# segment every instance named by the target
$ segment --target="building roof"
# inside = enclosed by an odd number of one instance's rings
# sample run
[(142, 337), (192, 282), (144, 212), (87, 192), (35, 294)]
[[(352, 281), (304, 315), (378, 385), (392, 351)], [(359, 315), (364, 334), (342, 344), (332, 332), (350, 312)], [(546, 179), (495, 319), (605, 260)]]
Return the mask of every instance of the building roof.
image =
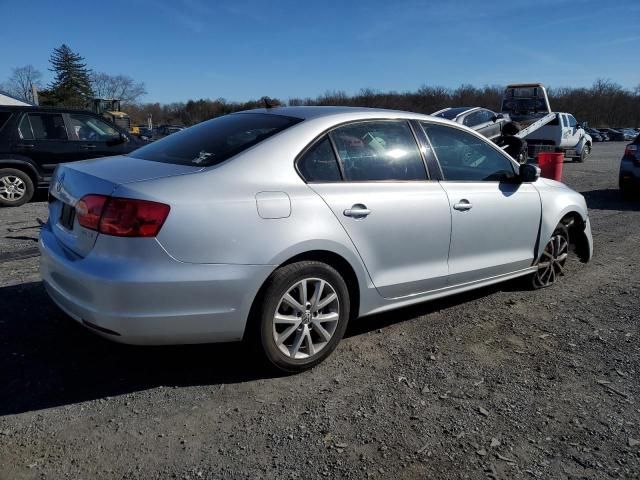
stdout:
[(0, 90), (0, 105), (23, 106), (32, 106), (33, 104), (17, 98), (5, 92)]

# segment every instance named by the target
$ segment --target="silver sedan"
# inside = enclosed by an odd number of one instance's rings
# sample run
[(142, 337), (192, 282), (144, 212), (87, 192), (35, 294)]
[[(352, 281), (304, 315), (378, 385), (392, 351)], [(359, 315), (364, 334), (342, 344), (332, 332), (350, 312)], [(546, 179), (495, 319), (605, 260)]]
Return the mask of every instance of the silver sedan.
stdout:
[(118, 342), (137, 344), (178, 344), (248, 340), (274, 366), (286, 371), (300, 371), (319, 363), (332, 352), (343, 335), (349, 320), (524, 276), (534, 289), (551, 285), (562, 275), (571, 248), (583, 262), (592, 257), (592, 240), (585, 198), (560, 183), (541, 178), (533, 165), (518, 165), (490, 141), (464, 126), (440, 118), (399, 111), (329, 107), (294, 107), (252, 110), (209, 120), (126, 155), (60, 165), (51, 181), (49, 221), (40, 231), (41, 273), (49, 296), (68, 315), (95, 333)]

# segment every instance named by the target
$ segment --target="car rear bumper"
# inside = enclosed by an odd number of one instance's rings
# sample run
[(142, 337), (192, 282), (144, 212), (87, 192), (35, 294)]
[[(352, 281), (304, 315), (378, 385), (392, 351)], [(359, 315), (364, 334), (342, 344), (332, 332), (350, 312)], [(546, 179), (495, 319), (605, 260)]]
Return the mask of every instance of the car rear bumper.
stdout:
[(273, 270), (272, 266), (182, 263), (171, 258), (154, 239), (130, 239), (134, 251), (141, 246), (145, 251), (138, 256), (129, 251), (126, 257), (118, 255), (113, 247), (106, 248), (110, 242), (124, 240), (103, 236), (99, 237), (94, 250), (84, 258), (76, 256), (64, 247), (46, 225), (41, 232), (39, 247), (41, 254), (41, 273), (46, 290), (54, 302), (72, 318), (99, 335), (118, 342), (142, 345), (178, 344), (235, 341), (242, 339), (251, 303), (260, 287)]

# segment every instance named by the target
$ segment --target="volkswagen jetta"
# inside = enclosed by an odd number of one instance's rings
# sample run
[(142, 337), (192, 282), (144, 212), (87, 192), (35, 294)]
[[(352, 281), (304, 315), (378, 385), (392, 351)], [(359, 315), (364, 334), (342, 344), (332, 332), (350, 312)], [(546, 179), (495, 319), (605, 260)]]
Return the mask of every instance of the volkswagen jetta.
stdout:
[(519, 165), (485, 138), (466, 127), (440, 118), (398, 111), (331, 107), (284, 107), (241, 112), (207, 121), (123, 156), (64, 164), (57, 168), (50, 188), (49, 220), (40, 232), (41, 272), (49, 296), (74, 319), (102, 337), (130, 344), (175, 344), (246, 340), (255, 344), (270, 363), (285, 371), (299, 371), (321, 362), (335, 349), (351, 318), (369, 315), (527, 275), (534, 289), (551, 285), (563, 274), (570, 247), (586, 262), (592, 257), (592, 241), (585, 199), (561, 183), (541, 178), (534, 165)]

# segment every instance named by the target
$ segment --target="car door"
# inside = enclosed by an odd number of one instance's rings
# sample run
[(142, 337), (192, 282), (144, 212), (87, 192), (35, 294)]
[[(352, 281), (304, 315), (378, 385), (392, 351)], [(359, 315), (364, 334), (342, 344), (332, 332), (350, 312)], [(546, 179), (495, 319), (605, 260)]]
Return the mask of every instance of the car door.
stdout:
[(541, 215), (541, 202), (538, 192), (533, 185), (515, 182), (516, 167), (513, 161), (490, 142), (460, 128), (423, 122), (423, 126), (435, 152), (443, 174), (442, 186), (447, 194), (451, 208), (452, 228), (448, 265), (450, 284), (463, 284), (521, 270), (532, 265)]
[(577, 123), (576, 119), (571, 114), (567, 114), (568, 129), (567, 136), (567, 148), (571, 148), (576, 147), (580, 140), (580, 132)]
[(17, 152), (32, 159), (39, 167), (45, 179), (51, 176), (57, 164), (74, 160), (73, 149), (70, 145), (68, 133), (61, 113), (45, 112), (30, 112), (24, 113), (18, 124), (18, 132), (19, 138), (15, 148)]
[(78, 160), (116, 155), (124, 153), (123, 146), (124, 142), (121, 134), (115, 127), (96, 115), (85, 113), (70, 113), (65, 115), (71, 142), (73, 143), (76, 159)]
[[(447, 196), (438, 181), (429, 181), (424, 161), (409, 123), (403, 120), (376, 120), (356, 122), (338, 127), (317, 141), (298, 161), (298, 169), (310, 187), (324, 199), (351, 239), (365, 265), (378, 292), (385, 298), (396, 298), (445, 287), (448, 273), (447, 260), (450, 236), (451, 219)], [(318, 174), (327, 169), (327, 165), (334, 165), (332, 176)]]

